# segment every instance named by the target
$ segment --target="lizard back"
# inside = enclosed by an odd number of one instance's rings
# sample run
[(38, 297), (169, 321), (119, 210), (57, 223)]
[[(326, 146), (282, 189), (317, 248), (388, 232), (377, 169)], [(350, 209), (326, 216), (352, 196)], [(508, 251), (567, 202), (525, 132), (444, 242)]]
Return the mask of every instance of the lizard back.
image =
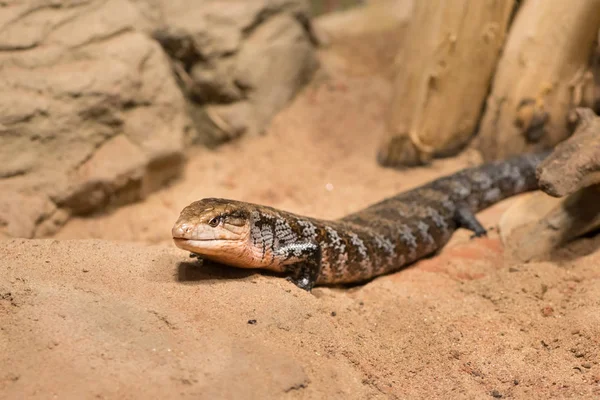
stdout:
[(475, 213), (510, 196), (537, 189), (536, 167), (546, 157), (547, 153), (524, 155), (463, 170), (379, 202), (335, 221), (314, 221), (318, 234), (316, 238), (322, 248), (322, 260), (321, 271), (317, 280), (317, 284), (350, 283), (364, 281), (399, 269), (438, 250), (446, 244), (455, 230), (461, 226), (472, 230), (483, 229), (474, 217)]

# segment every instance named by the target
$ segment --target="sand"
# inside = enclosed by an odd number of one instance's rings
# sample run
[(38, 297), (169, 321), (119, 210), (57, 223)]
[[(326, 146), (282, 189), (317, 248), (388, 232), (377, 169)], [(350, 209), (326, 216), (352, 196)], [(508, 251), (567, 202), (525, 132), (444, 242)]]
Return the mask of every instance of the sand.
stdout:
[(394, 274), (349, 289), (317, 288), (308, 294), (278, 276), (194, 263), (170, 242), (170, 229), (182, 207), (202, 197), (224, 197), (261, 203), (316, 217), (335, 218), (397, 193), (479, 161), (473, 152), (435, 162), (432, 166), (401, 171), (378, 168), (374, 159), (389, 96), (389, 84), (386, 78), (364, 74), (329, 53), (324, 56), (324, 73), (275, 119), (265, 137), (249, 137), (215, 150), (192, 149), (183, 178), (143, 201), (95, 217), (74, 219), (53, 238), (38, 240), (19, 239), (0, 241), (0, 398), (125, 399), (136, 398), (367, 399), (416, 398), (600, 398), (600, 260), (600, 236), (583, 238), (548, 256), (544, 261), (520, 265), (505, 260), (495, 225), (514, 198), (483, 211), (479, 217), (491, 230), (488, 237), (470, 241), (468, 232), (460, 229), (441, 253)]

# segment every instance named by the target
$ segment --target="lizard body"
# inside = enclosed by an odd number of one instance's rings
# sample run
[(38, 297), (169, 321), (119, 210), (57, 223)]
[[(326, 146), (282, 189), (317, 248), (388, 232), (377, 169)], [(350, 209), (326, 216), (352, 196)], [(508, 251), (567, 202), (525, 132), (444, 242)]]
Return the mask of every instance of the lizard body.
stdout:
[(383, 200), (364, 209), (336, 220), (323, 220), (302, 216), (265, 206), (224, 199), (208, 198), (197, 201), (184, 208), (172, 230), (172, 236), (177, 246), (203, 258), (242, 268), (260, 268), (284, 273), (300, 288), (311, 290), (314, 285), (329, 284), (359, 283), (399, 269), (437, 251), (446, 244), (455, 230), (461, 227), (474, 231), (474, 236), (484, 235), (486, 231), (475, 217), (475, 213), (510, 196), (537, 189), (536, 168), (548, 153), (524, 155), (463, 170), (430, 182), (424, 185)]

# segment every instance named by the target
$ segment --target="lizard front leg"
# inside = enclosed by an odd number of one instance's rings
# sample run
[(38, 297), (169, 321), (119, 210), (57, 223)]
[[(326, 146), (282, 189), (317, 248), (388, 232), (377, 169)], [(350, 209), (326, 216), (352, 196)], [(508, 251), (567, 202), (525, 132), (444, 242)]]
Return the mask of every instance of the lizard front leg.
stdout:
[(469, 208), (465, 206), (460, 206), (456, 211), (454, 216), (454, 220), (458, 226), (474, 232), (471, 238), (486, 236), (488, 231), (483, 227), (474, 214)]
[(300, 244), (294, 244), (285, 246), (279, 249), (279, 252), (291, 262), (285, 266), (285, 271), (290, 275), (286, 278), (300, 288), (310, 292), (314, 286), (321, 271), (321, 249), (319, 245), (314, 243), (304, 243)]

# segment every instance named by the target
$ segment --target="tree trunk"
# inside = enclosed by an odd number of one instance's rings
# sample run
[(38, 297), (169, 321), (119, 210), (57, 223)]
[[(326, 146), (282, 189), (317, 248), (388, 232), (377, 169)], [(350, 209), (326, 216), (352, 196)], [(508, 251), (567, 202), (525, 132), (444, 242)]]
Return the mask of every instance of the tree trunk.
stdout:
[(486, 160), (499, 159), (523, 152), (534, 151), (553, 146), (568, 136), (567, 112), (574, 107), (588, 105), (588, 93), (593, 93), (593, 77), (588, 67), (600, 25), (600, 0), (527, 0), (518, 12), (500, 60), (477, 139), (473, 142), (473, 146), (479, 149)]
[(475, 130), (505, 36), (515, 1), (511, 0), (482, 1), (478, 0), (429, 0), (415, 2), (412, 19), (396, 61), (396, 73), (393, 97), (388, 121), (388, 133), (379, 149), (378, 160), (384, 166), (406, 166), (426, 163), (436, 156), (448, 156), (457, 152), (465, 146)]

